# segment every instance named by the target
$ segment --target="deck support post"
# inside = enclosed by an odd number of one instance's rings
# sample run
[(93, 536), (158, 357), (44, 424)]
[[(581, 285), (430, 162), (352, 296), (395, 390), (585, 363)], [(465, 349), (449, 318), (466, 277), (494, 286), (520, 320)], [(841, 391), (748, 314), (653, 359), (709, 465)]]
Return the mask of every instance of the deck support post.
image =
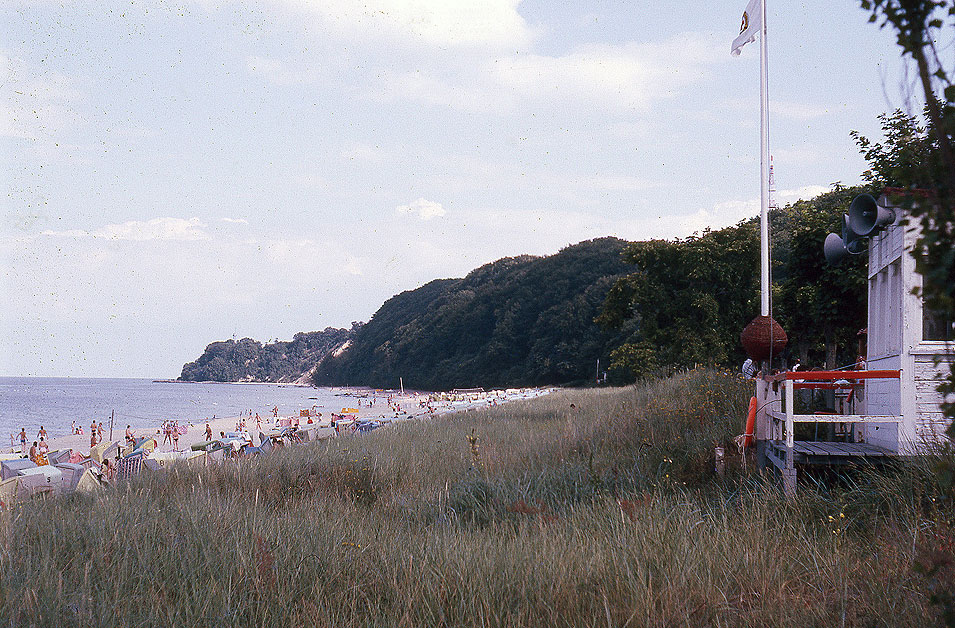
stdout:
[(787, 379), (785, 382), (785, 410), (786, 414), (785, 429), (786, 459), (784, 469), (782, 470), (784, 491), (787, 497), (794, 497), (796, 488), (797, 474), (794, 461), (795, 457), (794, 446), (794, 389), (793, 380)]

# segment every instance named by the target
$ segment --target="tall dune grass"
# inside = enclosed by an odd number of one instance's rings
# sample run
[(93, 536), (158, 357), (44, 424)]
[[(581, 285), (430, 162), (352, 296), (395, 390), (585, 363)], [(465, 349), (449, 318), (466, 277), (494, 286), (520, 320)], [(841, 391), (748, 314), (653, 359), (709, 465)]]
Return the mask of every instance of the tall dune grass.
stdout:
[(366, 435), (288, 449), (257, 459), (196, 470), (187, 466), (147, 475), (97, 496), (77, 495), (22, 505), (4, 515), (0, 559), (0, 625), (21, 626), (816, 626), (924, 626), (939, 622), (944, 607), (931, 602), (931, 592), (952, 583), (944, 561), (953, 510), (945, 488), (926, 467), (859, 473), (839, 487), (803, 487), (797, 500), (785, 500), (773, 482), (731, 457), (725, 479), (712, 474), (712, 447), (729, 443), (740, 430), (750, 392), (746, 384), (729, 374), (701, 370), (621, 389), (561, 392), (536, 400), (392, 426)]

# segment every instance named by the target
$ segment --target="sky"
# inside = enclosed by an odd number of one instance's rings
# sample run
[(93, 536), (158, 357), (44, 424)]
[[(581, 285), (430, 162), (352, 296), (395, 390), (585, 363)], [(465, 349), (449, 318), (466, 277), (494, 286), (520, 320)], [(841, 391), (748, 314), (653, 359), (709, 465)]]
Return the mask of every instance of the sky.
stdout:
[[(583, 240), (607, 236), (636, 240), (683, 237), (755, 216), (759, 210), (759, 45), (750, 43), (737, 58), (729, 54), (746, 2), (491, 0), (30, 1), (0, 0), (0, 296), (0, 376), (174, 377), (211, 342), (225, 339), (290, 340), (295, 333), (364, 322), (390, 297), (438, 278), (459, 277), (502, 256), (547, 255)], [(890, 33), (878, 29), (854, 0), (768, 1), (770, 130), (778, 205), (860, 181), (866, 167), (849, 131), (880, 138), (879, 114), (908, 106), (911, 82)]]

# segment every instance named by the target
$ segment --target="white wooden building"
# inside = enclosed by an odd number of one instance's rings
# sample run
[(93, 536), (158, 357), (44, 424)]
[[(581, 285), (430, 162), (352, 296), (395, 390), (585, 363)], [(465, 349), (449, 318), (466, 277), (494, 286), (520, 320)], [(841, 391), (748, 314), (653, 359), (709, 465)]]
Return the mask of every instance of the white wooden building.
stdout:
[[(918, 221), (913, 219), (909, 225), (903, 224), (904, 211), (894, 208), (896, 219), (870, 241), (868, 273), (868, 331), (867, 368), (900, 370), (900, 378), (896, 381), (880, 379), (867, 381), (865, 388), (865, 413), (900, 416), (900, 423), (890, 426), (868, 426), (864, 432), (866, 442), (879, 445), (897, 453), (917, 453), (943, 435), (948, 426), (939, 407), (943, 400), (936, 389), (948, 372), (951, 358), (947, 351), (947, 340), (952, 340), (951, 321), (941, 320), (925, 309), (918, 293), (923, 278), (915, 270), (915, 261), (910, 253), (919, 234)], [(889, 205), (883, 198), (879, 204)]]
[[(868, 336), (865, 371), (789, 372), (757, 381), (758, 410), (755, 436), (758, 456), (764, 464), (780, 469), (787, 492), (795, 488), (797, 470), (803, 466), (853, 463), (866, 459), (896, 455), (915, 455), (928, 451), (942, 440), (949, 423), (940, 411), (943, 399), (936, 386), (948, 375), (952, 359), (953, 321), (941, 319), (925, 308), (918, 292), (922, 282), (910, 253), (920, 232), (916, 219), (907, 224), (903, 210), (893, 207), (894, 219), (868, 239)], [(794, 398), (798, 389), (831, 389), (840, 400), (835, 414), (796, 414)], [(830, 440), (795, 441), (795, 423), (838, 425), (838, 438)], [(889, 207), (884, 196), (878, 205)]]

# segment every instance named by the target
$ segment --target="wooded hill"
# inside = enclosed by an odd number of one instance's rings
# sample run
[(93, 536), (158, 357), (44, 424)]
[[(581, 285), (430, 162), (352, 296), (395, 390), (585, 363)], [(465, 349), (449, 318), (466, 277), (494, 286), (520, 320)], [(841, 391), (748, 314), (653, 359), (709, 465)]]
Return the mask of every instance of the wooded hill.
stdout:
[(296, 333), (290, 342), (279, 341), (263, 344), (248, 337), (237, 341), (231, 340), (210, 343), (197, 361), (185, 364), (179, 379), (185, 381), (212, 381), (229, 382), (234, 381), (289, 382), (298, 380), (331, 351), (338, 347), (350, 337), (352, 330), (329, 327), (322, 331)]
[[(436, 390), (586, 383), (595, 381), (598, 360), (615, 384), (703, 364), (737, 369), (745, 357), (738, 339), (742, 328), (758, 313), (759, 241), (757, 218), (682, 239), (629, 242), (610, 237), (583, 242), (546, 257), (522, 256), (502, 259), (474, 270), (464, 278), (436, 280), (390, 298), (366, 324), (295, 335), (294, 340), (263, 345), (251, 339), (212, 343), (198, 361), (185, 365), (181, 379), (227, 381), (292, 381), (305, 377), (320, 386), (356, 385), (395, 389), (402, 380), (406, 388)], [(857, 332), (866, 326), (866, 255), (851, 256), (837, 268), (826, 264), (821, 245), (828, 232), (841, 233), (843, 215), (854, 196), (873, 189), (836, 187), (830, 192), (772, 211), (773, 313), (789, 334), (788, 364), (834, 367), (854, 362), (857, 352)]]
[(628, 243), (615, 238), (603, 238), (576, 244), (547, 257), (522, 256), (502, 259), (476, 269), (463, 278), (437, 280), (389, 299), (355, 334), (347, 350), (336, 356), (326, 356), (312, 377), (315, 385), (362, 385), (395, 388), (401, 377), (406, 388), (437, 390), (470, 387), (500, 387), (594, 382), (598, 357), (607, 368), (610, 351), (618, 345), (620, 333), (602, 328), (593, 323), (612, 284), (632, 269), (620, 256)]

